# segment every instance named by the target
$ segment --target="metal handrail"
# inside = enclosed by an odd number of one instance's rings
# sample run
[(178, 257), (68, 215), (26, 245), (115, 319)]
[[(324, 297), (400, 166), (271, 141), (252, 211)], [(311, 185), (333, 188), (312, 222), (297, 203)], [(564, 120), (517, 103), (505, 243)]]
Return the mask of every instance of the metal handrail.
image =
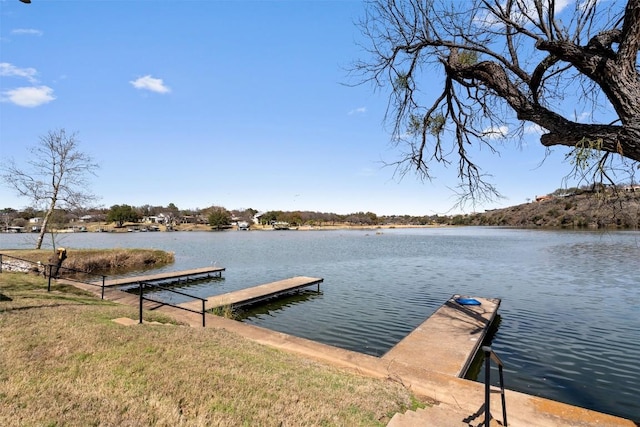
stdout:
[(490, 407), (490, 381), (491, 373), (490, 375), (491, 362), (492, 360), (497, 364), (499, 372), (500, 387), (502, 407), (502, 413), (504, 426), (508, 427), (507, 420), (505, 393), (503, 371), (503, 363), (496, 353), (492, 349), (490, 346), (481, 346), (485, 356), (485, 427), (489, 427), (491, 418)]
[[(67, 267), (59, 266), (52, 264), (46, 264), (49, 270), (48, 279), (48, 291), (50, 291), (52, 278), (59, 278), (59, 273), (61, 269), (83, 274), (91, 276), (96, 276), (101, 278), (101, 282), (98, 284), (86, 281), (77, 280), (69, 277), (65, 277), (65, 280), (73, 281), (91, 286), (97, 286), (101, 287), (101, 299), (105, 299), (104, 298), (106, 275), (99, 274)], [(53, 277), (52, 272), (53, 267), (57, 267), (57, 273), (55, 277)]]
[[(140, 296), (139, 311), (140, 319), (139, 323), (143, 323), (143, 300), (169, 306), (198, 314), (202, 314), (202, 326), (205, 327), (206, 311), (206, 304), (207, 299), (196, 296), (159, 285), (146, 283), (142, 282), (138, 282), (140, 291), (139, 292)], [(198, 299), (202, 301), (202, 311), (197, 311), (184, 307), (146, 297), (142, 294), (145, 285), (153, 286), (155, 288), (160, 289), (182, 295), (194, 299)], [(12, 256), (0, 253), (0, 274), (2, 271), (3, 257), (6, 257), (26, 262), (40, 266), (44, 266), (48, 277), (47, 291), (51, 292), (51, 287), (52, 271), (53, 267), (57, 267), (56, 276), (57, 278), (60, 269), (71, 271), (88, 275), (101, 276), (101, 284), (99, 284), (66, 278), (64, 279), (92, 286), (101, 286), (101, 299), (104, 299), (105, 286), (106, 276), (81, 270), (60, 266), (53, 264), (43, 264), (33, 261)]]
[[(138, 282), (139, 286), (139, 323), (143, 324), (143, 300), (145, 300), (163, 305), (167, 305), (176, 308), (198, 314), (202, 314), (202, 326), (205, 327), (206, 311), (206, 304), (207, 299), (192, 295), (159, 285), (142, 282)], [(146, 297), (143, 295), (145, 286), (149, 286), (171, 292), (175, 293), (195, 299), (198, 299), (202, 301), (202, 311), (198, 311), (177, 305), (161, 301)]]

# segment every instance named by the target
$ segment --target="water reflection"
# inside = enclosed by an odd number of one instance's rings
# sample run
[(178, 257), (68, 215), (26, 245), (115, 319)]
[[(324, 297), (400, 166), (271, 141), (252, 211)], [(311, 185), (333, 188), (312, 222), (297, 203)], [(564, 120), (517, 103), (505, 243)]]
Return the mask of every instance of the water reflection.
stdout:
[[(475, 356), (466, 373), (465, 378), (471, 380), (484, 382), (485, 374), (485, 359), (484, 352), (478, 351)], [(499, 329), (502, 321), (500, 314), (497, 314), (494, 319), (487, 332), (481, 346), (487, 346), (491, 347), (493, 340)], [(492, 385), (498, 386), (498, 368), (492, 364), (491, 370)]]
[(310, 301), (323, 295), (323, 291), (309, 290), (302, 289), (295, 293), (277, 299), (273, 299), (264, 303), (242, 306), (234, 309), (233, 313), (235, 319), (240, 320), (251, 318), (259, 319), (269, 316), (277, 316), (279, 312), (298, 304), (302, 304)]

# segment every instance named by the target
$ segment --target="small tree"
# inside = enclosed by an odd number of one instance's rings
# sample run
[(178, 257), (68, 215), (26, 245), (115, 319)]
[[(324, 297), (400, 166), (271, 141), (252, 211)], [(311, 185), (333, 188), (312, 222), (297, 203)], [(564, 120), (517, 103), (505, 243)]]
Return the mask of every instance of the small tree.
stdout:
[(116, 223), (118, 227), (122, 227), (124, 223), (128, 221), (132, 222), (136, 222), (140, 219), (139, 215), (133, 207), (125, 204), (123, 205), (113, 205), (110, 209), (107, 215), (107, 221)]
[(166, 208), (162, 208), (162, 212), (165, 216), (166, 225), (173, 225), (176, 223), (180, 216), (180, 211), (178, 207), (173, 203), (169, 203), (169, 204)]
[(17, 217), (18, 217), (18, 213), (15, 209), (11, 208), (6, 208), (1, 210), (0, 211), (0, 220), (2, 224), (2, 227), (5, 231), (11, 225), (13, 220)]
[(230, 212), (226, 209), (222, 207), (215, 206), (209, 209), (208, 221), (210, 226), (214, 227), (218, 230), (222, 228), (230, 225), (231, 221), (231, 216)]
[(261, 220), (262, 224), (270, 224), (273, 222), (280, 220), (284, 220), (282, 216), (284, 212), (280, 211), (267, 211), (261, 216)]
[(27, 162), (30, 168), (26, 169), (19, 168), (12, 159), (1, 165), (2, 180), (17, 192), (19, 196), (29, 198), (34, 206), (43, 208), (45, 214), (36, 244), (36, 249), (40, 249), (51, 218), (56, 208), (69, 209), (85, 207), (97, 197), (87, 191), (88, 186), (87, 179), (88, 174), (94, 175), (99, 166), (93, 162), (92, 158), (78, 149), (79, 142), (75, 133), (69, 134), (63, 129), (48, 132), (45, 136), (40, 137), (39, 143), (30, 149), (31, 157)]

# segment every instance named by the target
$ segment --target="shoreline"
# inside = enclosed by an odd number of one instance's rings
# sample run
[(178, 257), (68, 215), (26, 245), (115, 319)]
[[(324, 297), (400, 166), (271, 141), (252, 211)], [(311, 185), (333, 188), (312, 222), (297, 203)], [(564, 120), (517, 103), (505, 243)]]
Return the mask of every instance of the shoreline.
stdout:
[[(247, 230), (240, 230), (238, 226), (234, 225), (221, 229), (216, 229), (209, 225), (197, 224), (183, 224), (175, 226), (168, 230), (166, 226), (158, 226), (154, 224), (126, 224), (120, 228), (113, 225), (99, 224), (93, 224), (89, 223), (80, 229), (64, 229), (54, 230), (51, 232), (63, 234), (69, 233), (102, 232), (108, 233), (149, 232), (179, 232), (183, 231), (194, 232), (217, 232), (240, 231), (315, 231), (338, 230), (369, 230), (435, 228), (456, 227), (451, 225), (418, 225), (396, 224), (372, 225), (311, 225), (295, 226), (285, 229), (278, 229), (271, 226), (253, 225)], [(20, 234), (35, 234), (35, 232), (23, 232)]]

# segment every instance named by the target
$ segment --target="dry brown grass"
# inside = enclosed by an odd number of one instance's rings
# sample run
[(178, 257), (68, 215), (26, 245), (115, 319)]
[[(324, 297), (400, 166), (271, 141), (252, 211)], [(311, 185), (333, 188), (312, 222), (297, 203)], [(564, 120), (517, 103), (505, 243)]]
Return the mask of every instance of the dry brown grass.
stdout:
[[(144, 426), (283, 426), (326, 425), (355, 426), (384, 425), (392, 414), (415, 403), (409, 392), (396, 383), (361, 377), (257, 344), (222, 330), (176, 326), (137, 325), (126, 327), (111, 321), (119, 317), (137, 318), (135, 309), (101, 301), (72, 288), (57, 287), (48, 295), (44, 279), (31, 275), (15, 273), (1, 273), (0, 281), (0, 426)], [(167, 321), (157, 316), (152, 320)]]
[(640, 193), (602, 194), (592, 194), (587, 193), (565, 197), (554, 197), (545, 201), (527, 203), (471, 215), (461, 219), (460, 225), (490, 225), (528, 227), (597, 228), (607, 228), (636, 229), (640, 228)]
[[(175, 259), (174, 254), (160, 250), (146, 249), (125, 249), (121, 248), (111, 249), (81, 249), (67, 248), (67, 259), (63, 262), (63, 267), (94, 273), (112, 273), (126, 270), (128, 271), (155, 268), (172, 263)], [(44, 264), (47, 264), (54, 251), (50, 249), (44, 250), (9, 250), (1, 249), (2, 254)]]

